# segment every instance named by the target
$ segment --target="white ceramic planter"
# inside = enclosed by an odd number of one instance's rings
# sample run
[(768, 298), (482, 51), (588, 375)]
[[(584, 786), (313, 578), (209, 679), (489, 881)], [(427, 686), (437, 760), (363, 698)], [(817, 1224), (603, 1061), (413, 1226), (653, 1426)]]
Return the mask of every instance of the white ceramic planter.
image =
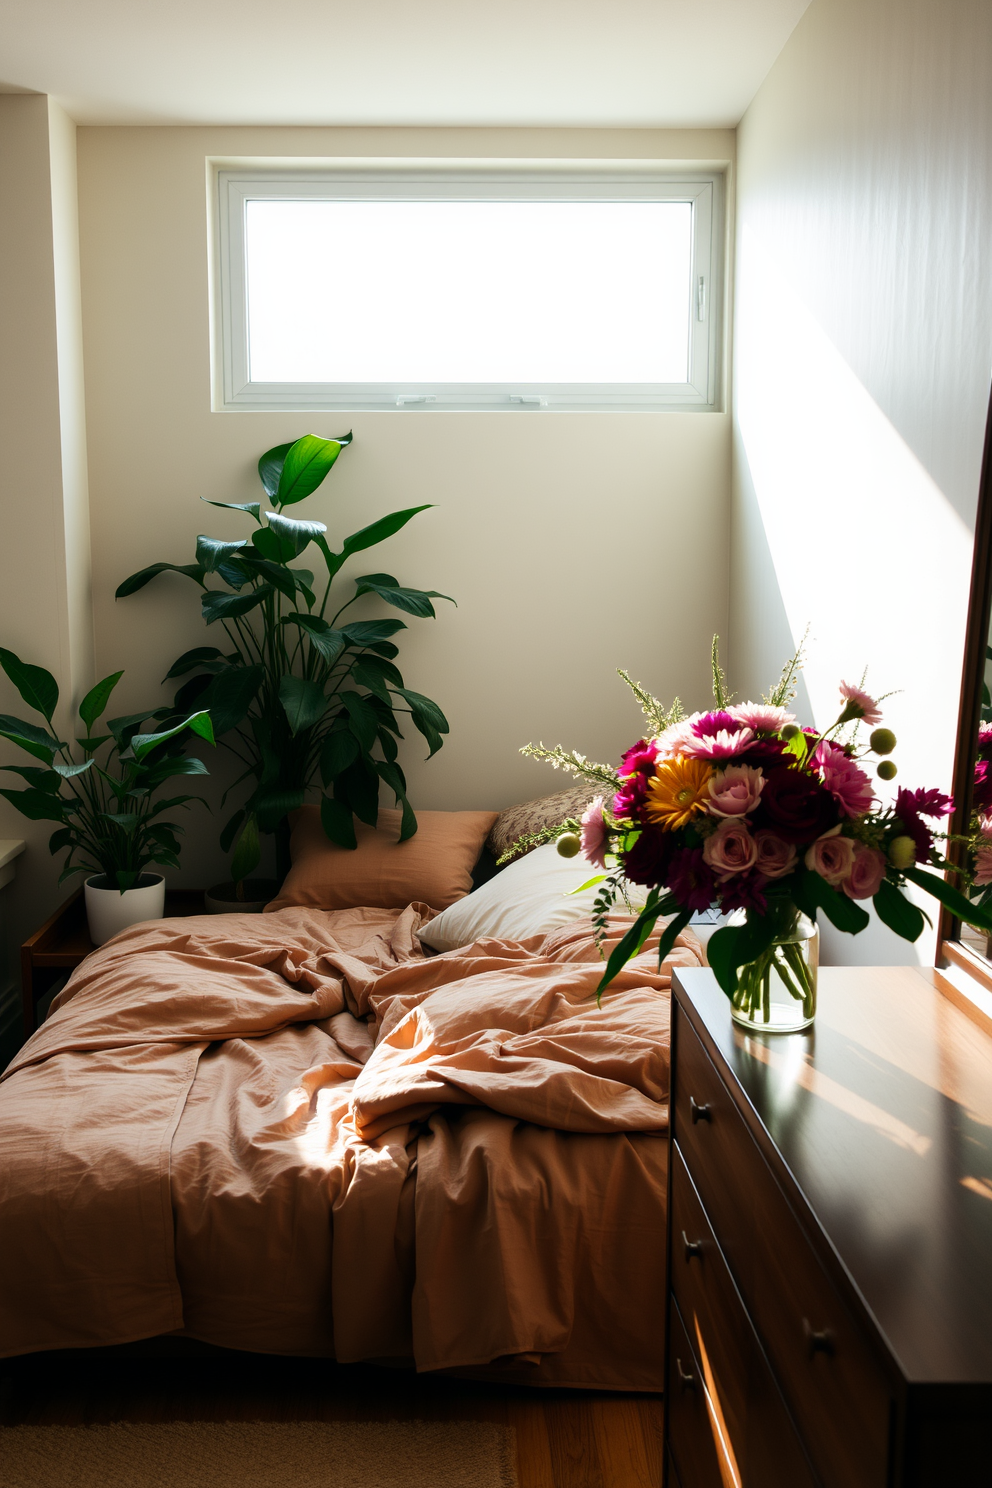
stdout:
[(163, 917), (165, 905), (165, 881), (162, 875), (146, 873), (141, 875), (138, 886), (122, 893), (115, 887), (100, 887), (105, 875), (97, 875), (86, 881), (84, 893), (90, 937), (95, 946), (101, 945), (118, 933), (134, 924)]

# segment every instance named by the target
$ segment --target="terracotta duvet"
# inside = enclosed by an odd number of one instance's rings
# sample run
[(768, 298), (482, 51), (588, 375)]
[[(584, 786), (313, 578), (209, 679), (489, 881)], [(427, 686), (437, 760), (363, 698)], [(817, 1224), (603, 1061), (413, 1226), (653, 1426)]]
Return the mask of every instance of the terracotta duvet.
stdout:
[(661, 971), (649, 949), (628, 966), (597, 1008), (591, 995), (603, 968), (587, 922), (522, 944), (488, 941), (428, 959), (414, 933), (432, 912), (416, 905), (399, 911), (289, 909), (264, 916), (201, 917), (135, 926), (86, 960), (0, 1082), (0, 1354), (123, 1342), (176, 1331), (231, 1348), (364, 1360), (412, 1360), (419, 1369), (507, 1370), (534, 1383), (653, 1389), (661, 1385), (670, 964), (696, 964), (699, 945), (685, 935)]

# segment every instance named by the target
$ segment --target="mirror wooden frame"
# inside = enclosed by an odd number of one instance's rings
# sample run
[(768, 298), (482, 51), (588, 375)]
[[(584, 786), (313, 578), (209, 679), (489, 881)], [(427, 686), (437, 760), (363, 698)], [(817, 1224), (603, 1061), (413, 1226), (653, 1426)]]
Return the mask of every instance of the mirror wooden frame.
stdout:
[[(990, 396), (976, 517), (975, 538), (952, 789), (955, 806), (950, 829), (953, 834), (966, 834), (971, 810), (973, 776), (986, 658), (992, 615), (992, 400)], [(992, 960), (960, 939), (960, 923), (944, 909), (938, 925), (937, 966), (944, 966), (950, 963), (975, 977), (987, 991), (992, 991)], [(952, 861), (959, 861), (964, 849), (960, 844), (953, 844), (949, 855)]]

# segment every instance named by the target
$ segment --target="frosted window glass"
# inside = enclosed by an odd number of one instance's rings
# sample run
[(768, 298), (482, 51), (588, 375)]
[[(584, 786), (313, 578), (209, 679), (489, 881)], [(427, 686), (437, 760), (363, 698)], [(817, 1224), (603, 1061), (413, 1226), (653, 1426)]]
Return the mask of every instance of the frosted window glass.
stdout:
[(249, 373), (253, 382), (336, 383), (684, 383), (689, 375), (692, 207), (689, 202), (346, 201), (268, 199), (245, 202)]

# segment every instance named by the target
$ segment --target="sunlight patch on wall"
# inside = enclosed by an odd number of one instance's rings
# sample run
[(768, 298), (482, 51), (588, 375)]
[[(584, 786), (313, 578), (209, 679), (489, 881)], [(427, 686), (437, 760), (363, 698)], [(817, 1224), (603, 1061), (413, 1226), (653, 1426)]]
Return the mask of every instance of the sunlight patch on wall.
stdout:
[(953, 758), (972, 548), (971, 532), (785, 280), (780, 269), (750, 228), (742, 233), (739, 282), (736, 380), (740, 430), (784, 607), (795, 639), (811, 624), (806, 679), (817, 725), (827, 725), (836, 712), (838, 678), (856, 681), (867, 664), (869, 691), (903, 690), (884, 705), (886, 719), (900, 738), (896, 756), (902, 780), (911, 785), (949, 785)]

